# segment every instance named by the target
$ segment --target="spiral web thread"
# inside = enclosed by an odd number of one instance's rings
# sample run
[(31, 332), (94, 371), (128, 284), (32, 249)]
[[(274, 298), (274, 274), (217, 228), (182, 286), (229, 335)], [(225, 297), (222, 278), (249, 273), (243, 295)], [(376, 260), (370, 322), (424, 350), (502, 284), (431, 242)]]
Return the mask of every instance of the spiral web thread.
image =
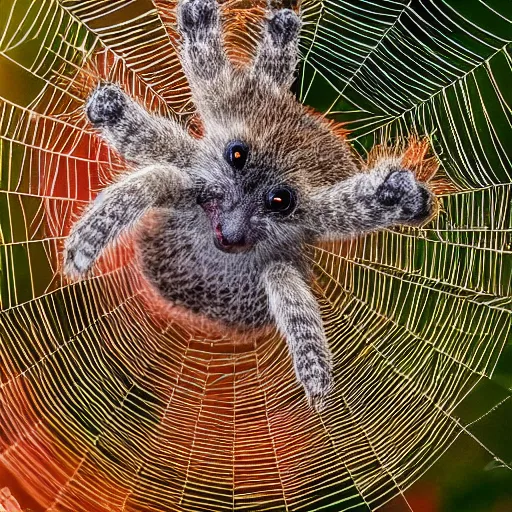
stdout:
[[(394, 498), (398, 510), (412, 510), (406, 491), (459, 437), (467, 437), (497, 465), (511, 469), (479, 424), (510, 408), (510, 385), (499, 363), (500, 354), (510, 352), (511, 272), (511, 146), (505, 140), (511, 124), (510, 12), (492, 3), (470, 2), (475, 18), (445, 2), (302, 1), (304, 24), (301, 48), (304, 60), (298, 92), (305, 103), (320, 89), (322, 109), (348, 125), (354, 146), (363, 152), (374, 144), (413, 132), (428, 135), (447, 175), (460, 191), (442, 196), (440, 216), (422, 229), (393, 229), (341, 244), (327, 244), (315, 250), (316, 290), (335, 359), (336, 387), (321, 416), (309, 410), (293, 374), (285, 343), (273, 332), (241, 336), (164, 307), (149, 291), (132, 262), (129, 239), (105, 256), (94, 278), (76, 283), (66, 282), (58, 272), (62, 243), (73, 217), (125, 166), (89, 128), (82, 114), (83, 100), (97, 79), (115, 80), (157, 113), (179, 116), (194, 129), (193, 105), (175, 53), (174, 1), (11, 1), (0, 25), (0, 68), (15, 86), (0, 85), (2, 184), (0, 195), (2, 288), (0, 383), (0, 477), (17, 482), (32, 510), (60, 511), (261, 510), (373, 510)], [(230, 0), (224, 4), (231, 57), (245, 62), (257, 38), (261, 4)], [(463, 408), (465, 400), (486, 396), (476, 417)]]

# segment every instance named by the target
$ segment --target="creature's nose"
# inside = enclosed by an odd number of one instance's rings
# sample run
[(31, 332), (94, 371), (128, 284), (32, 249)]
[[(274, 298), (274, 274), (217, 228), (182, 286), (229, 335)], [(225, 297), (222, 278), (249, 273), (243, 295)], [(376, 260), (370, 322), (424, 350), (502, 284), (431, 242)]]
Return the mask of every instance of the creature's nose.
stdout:
[(237, 229), (237, 226), (233, 226), (229, 224), (219, 225), (216, 232), (217, 236), (220, 243), (227, 248), (230, 247), (240, 247), (245, 245), (246, 243), (245, 233), (241, 229)]
[(241, 206), (221, 210), (218, 215), (211, 218), (215, 236), (214, 242), (218, 249), (227, 252), (242, 252), (250, 249), (253, 243), (251, 237), (250, 210)]

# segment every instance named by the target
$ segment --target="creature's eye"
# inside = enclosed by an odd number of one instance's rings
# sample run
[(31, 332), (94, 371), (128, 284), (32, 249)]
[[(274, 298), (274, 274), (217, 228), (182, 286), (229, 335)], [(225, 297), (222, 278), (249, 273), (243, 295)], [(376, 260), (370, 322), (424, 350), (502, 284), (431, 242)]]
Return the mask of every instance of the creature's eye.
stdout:
[(247, 144), (238, 140), (236, 140), (229, 143), (226, 148), (225, 153), (225, 158), (229, 164), (233, 166), (235, 169), (240, 170), (243, 168), (246, 162), (249, 150)]
[(295, 207), (296, 201), (294, 192), (288, 188), (284, 187), (277, 187), (269, 191), (266, 200), (266, 205), (267, 209), (273, 212), (284, 214), (290, 214)]

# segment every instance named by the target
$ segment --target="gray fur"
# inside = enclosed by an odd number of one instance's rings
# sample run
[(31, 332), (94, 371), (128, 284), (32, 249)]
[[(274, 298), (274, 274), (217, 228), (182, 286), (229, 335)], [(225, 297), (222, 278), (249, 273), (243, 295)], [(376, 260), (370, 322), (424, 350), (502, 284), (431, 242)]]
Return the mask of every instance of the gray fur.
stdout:
[(361, 234), (399, 224), (407, 224), (414, 225), (430, 216), (433, 208), (431, 193), (425, 185), (417, 182), (412, 172), (400, 167), (399, 162), (390, 159), (380, 163), (380, 165), (367, 173), (361, 173), (333, 185), (319, 188), (312, 193), (311, 198), (312, 214), (309, 219), (310, 227), (316, 234), (319, 239), (335, 239), (344, 238), (348, 235)]
[(301, 22), (300, 18), (290, 9), (279, 9), (281, 10), (271, 11), (268, 18), (265, 21), (262, 40), (255, 58), (252, 72), (255, 77), (260, 77), (264, 75), (281, 87), (288, 88), (291, 86), (294, 79), (294, 73), (297, 65), (298, 57), (297, 45)]
[[(305, 246), (327, 238), (344, 238), (399, 224), (417, 224), (432, 215), (432, 194), (397, 160), (383, 160), (368, 172), (361, 173), (345, 141), (333, 133), (325, 121), (309, 113), (289, 92), (298, 53), (297, 42), (300, 19), (290, 9), (271, 10), (253, 64), (246, 70), (235, 69), (228, 61), (222, 45), (221, 19), (217, 4), (214, 0), (182, 0), (178, 6), (178, 21), (183, 40), (181, 57), (204, 128), (204, 138), (194, 140), (175, 121), (150, 114), (113, 84), (101, 84), (90, 96), (85, 110), (91, 122), (118, 152), (141, 167), (105, 189), (75, 224), (65, 245), (64, 270), (70, 276), (85, 276), (106, 247), (142, 219), (137, 245), (144, 274), (164, 299), (221, 322), (250, 329), (274, 323), (287, 340), (297, 377), (313, 406), (319, 407), (332, 385), (332, 363), (318, 307), (308, 284), (311, 274)], [(250, 149), (244, 166), (240, 169), (226, 161), (227, 148), (232, 141), (242, 141)], [(296, 204), (284, 213), (269, 210), (269, 193), (279, 189), (280, 200), (292, 197)], [(144, 213), (153, 211), (151, 227), (143, 222)]]
[(170, 165), (165, 166), (153, 165), (129, 174), (123, 179), (108, 187), (100, 193), (75, 224), (65, 244), (65, 262), (64, 270), (67, 275), (80, 278), (90, 270), (101, 253), (109, 243), (116, 241), (121, 235), (139, 221), (144, 214), (151, 208), (170, 206), (176, 203), (185, 192), (192, 184), (190, 177), (177, 168)]
[(193, 151), (194, 143), (189, 134), (174, 120), (157, 116), (150, 114), (136, 102), (129, 97), (115, 84), (99, 84), (90, 96), (85, 107), (87, 116), (94, 127), (100, 130), (101, 134), (109, 144), (128, 160), (140, 165), (147, 165), (155, 163), (170, 163), (181, 167), (188, 164), (188, 154)]
[(192, 88), (196, 85), (201, 87), (204, 81), (210, 81), (216, 78), (229, 67), (227, 58), (222, 43), (222, 30), (219, 11), (216, 0), (181, 0), (178, 7), (178, 26), (183, 38), (182, 43), (182, 56), (181, 61)]

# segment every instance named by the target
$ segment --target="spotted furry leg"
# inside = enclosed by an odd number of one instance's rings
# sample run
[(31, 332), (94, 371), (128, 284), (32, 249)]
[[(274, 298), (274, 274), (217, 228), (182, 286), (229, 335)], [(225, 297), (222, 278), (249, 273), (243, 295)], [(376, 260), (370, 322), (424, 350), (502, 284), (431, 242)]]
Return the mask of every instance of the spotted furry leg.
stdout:
[(65, 243), (64, 260), (64, 272), (68, 277), (77, 278), (85, 276), (91, 269), (105, 248), (127, 230), (151, 207), (158, 206), (174, 201), (190, 180), (179, 170), (170, 166), (151, 166), (129, 175), (120, 181), (108, 187), (101, 192), (73, 227), (70, 234)]
[(303, 386), (311, 406), (317, 410), (322, 410), (324, 400), (332, 386), (332, 360), (317, 303), (309, 288), (298, 271), (292, 266), (282, 263), (275, 263), (264, 274), (264, 279), (269, 301), (269, 307), (278, 328), (285, 337), (292, 357), (296, 375), (298, 380)]
[(385, 161), (368, 173), (361, 173), (341, 182), (317, 190), (312, 199), (311, 216), (309, 220), (312, 234), (319, 239), (333, 239), (351, 236), (397, 225), (418, 225), (429, 219), (434, 211), (434, 196), (425, 184), (417, 181), (413, 173), (403, 168), (396, 161)]
[(125, 94), (118, 85), (111, 83), (101, 83), (91, 92), (85, 107), (86, 114), (93, 127), (97, 129), (112, 147), (125, 158), (140, 165), (147, 165), (162, 162), (178, 165), (186, 164), (186, 156), (192, 152), (194, 145), (194, 141), (182, 127), (172, 119), (151, 114), (135, 101)]

